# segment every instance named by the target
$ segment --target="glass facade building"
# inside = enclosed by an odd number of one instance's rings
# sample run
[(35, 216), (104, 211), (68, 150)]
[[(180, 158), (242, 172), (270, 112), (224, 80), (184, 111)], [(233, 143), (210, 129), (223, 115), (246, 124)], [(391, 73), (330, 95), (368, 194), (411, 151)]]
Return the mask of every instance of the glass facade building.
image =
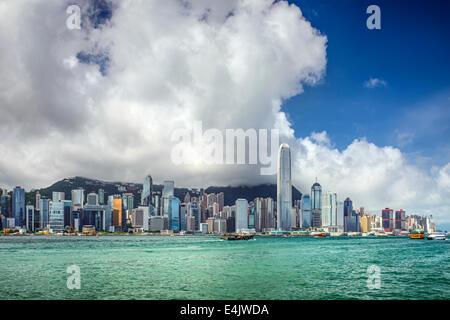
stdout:
[(15, 187), (13, 191), (12, 202), (12, 210), (13, 216), (15, 219), (15, 226), (17, 227), (21, 227), (25, 225), (25, 192), (23, 188), (19, 187)]
[(287, 231), (291, 230), (291, 218), (292, 196), (291, 166), (291, 155), (289, 146), (286, 144), (282, 144), (280, 147), (278, 156), (277, 185), (277, 229)]
[(62, 232), (64, 229), (64, 202), (60, 201), (51, 201), (49, 204), (49, 228), (50, 228), (52, 232)]
[(180, 201), (177, 197), (171, 196), (168, 199), (169, 206), (168, 209), (168, 220), (169, 228), (170, 230), (179, 231), (180, 229)]
[(312, 227), (312, 210), (311, 199), (309, 194), (304, 194), (302, 197), (301, 201), (302, 219), (302, 223), (301, 227), (306, 229)]

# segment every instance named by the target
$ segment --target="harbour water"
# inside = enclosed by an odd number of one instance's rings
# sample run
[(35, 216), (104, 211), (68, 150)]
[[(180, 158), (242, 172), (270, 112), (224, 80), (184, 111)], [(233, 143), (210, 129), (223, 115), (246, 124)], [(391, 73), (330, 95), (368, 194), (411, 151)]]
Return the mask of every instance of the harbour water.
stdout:
[[(450, 299), (450, 241), (413, 240), (408, 238), (344, 237), (315, 238), (311, 237), (258, 237), (254, 240), (244, 241), (226, 241), (214, 236), (104, 236), (96, 237), (26, 236), (1, 236), (0, 241), (1, 270), (0, 275), (0, 299), (294, 299)], [(81, 288), (69, 290), (66, 285), (68, 277), (67, 266), (76, 265), (80, 268)], [(367, 268), (373, 264), (380, 268), (380, 289), (369, 288)]]

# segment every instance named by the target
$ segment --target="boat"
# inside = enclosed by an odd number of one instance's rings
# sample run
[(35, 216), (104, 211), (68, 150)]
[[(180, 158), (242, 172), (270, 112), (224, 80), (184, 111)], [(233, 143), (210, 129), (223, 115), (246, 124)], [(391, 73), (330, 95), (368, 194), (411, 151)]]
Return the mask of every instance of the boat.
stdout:
[(220, 238), (223, 240), (249, 240), (254, 238), (254, 236), (252, 235), (248, 235), (232, 234), (228, 234), (230, 235), (225, 235)]
[(424, 231), (414, 230), (410, 232), (409, 237), (412, 239), (424, 239), (425, 237)]
[(430, 234), (426, 237), (429, 240), (446, 240), (446, 234), (443, 232), (434, 232)]
[(324, 232), (312, 232), (311, 235), (315, 237), (326, 237), (326, 233)]

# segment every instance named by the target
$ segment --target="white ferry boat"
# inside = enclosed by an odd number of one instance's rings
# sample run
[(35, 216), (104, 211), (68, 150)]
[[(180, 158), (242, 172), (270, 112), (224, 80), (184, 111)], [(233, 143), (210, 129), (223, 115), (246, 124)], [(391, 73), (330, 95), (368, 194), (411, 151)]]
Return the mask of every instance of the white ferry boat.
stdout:
[(434, 232), (430, 234), (427, 237), (428, 240), (446, 240), (446, 233), (442, 232)]

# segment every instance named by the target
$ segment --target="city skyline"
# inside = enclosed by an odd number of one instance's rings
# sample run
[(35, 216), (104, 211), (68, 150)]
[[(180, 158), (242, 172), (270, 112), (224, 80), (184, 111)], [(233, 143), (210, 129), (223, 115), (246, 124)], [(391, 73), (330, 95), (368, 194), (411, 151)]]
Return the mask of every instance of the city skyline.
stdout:
[[(94, 9), (91, 1), (80, 1), (82, 26), (78, 31), (66, 27), (68, 15), (59, 0), (5, 3), (0, 36), (0, 42), (16, 49), (3, 52), (0, 62), (2, 74), (0, 133), (3, 138), (0, 147), (0, 185), (10, 188), (20, 184), (26, 188), (48, 185), (59, 178), (79, 175), (107, 180), (140, 181), (143, 172), (153, 172), (154, 181), (163, 181), (167, 172), (181, 185), (228, 185), (272, 183), (276, 177), (259, 175), (260, 165), (211, 165), (197, 166), (175, 165), (169, 161), (172, 147), (171, 134), (177, 129), (202, 120), (204, 130), (249, 129), (279, 129), (281, 142), (290, 145), (292, 157), (292, 183), (302, 190), (308, 190), (315, 177), (337, 194), (347, 194), (372, 209), (383, 203), (433, 216), (450, 226), (449, 184), (450, 173), (448, 93), (449, 76), (447, 59), (449, 47), (445, 32), (449, 23), (443, 13), (449, 4), (434, 3), (424, 6), (418, 1), (395, 3), (379, 0), (383, 25), (379, 31), (366, 28), (367, 3), (299, 1), (236, 1), (207, 3), (199, 2), (187, 7), (176, 1), (167, 1), (156, 6), (146, 3), (134, 4), (112, 1)], [(34, 52), (53, 52), (36, 59)], [(130, 30), (144, 38), (130, 37)], [(9, 31), (11, 25), (19, 26)]]

